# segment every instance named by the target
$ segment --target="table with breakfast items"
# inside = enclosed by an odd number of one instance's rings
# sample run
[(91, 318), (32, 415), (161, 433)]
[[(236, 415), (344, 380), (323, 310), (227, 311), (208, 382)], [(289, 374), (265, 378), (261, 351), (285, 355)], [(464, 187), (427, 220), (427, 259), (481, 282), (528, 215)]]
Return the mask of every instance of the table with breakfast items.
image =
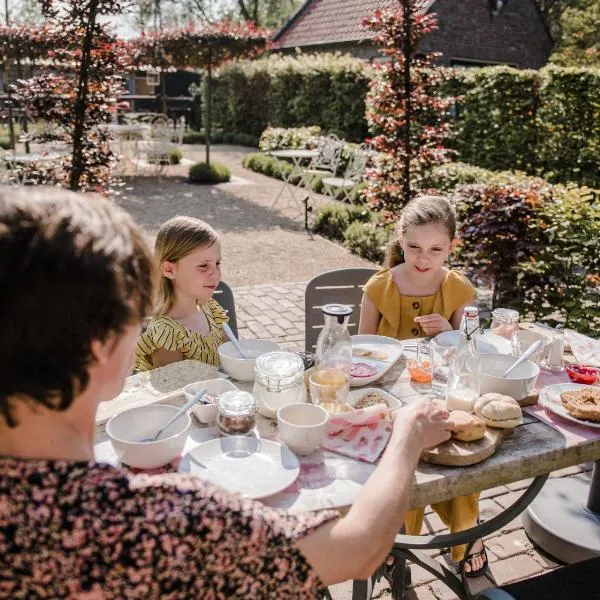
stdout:
[[(401, 597), (404, 583), (404, 560), (408, 558), (436, 575), (460, 598), (471, 598), (468, 587), (449, 569), (420, 550), (447, 547), (470, 542), (496, 531), (517, 517), (537, 495), (551, 472), (590, 461), (600, 460), (600, 429), (568, 421), (555, 412), (545, 410), (553, 398), (569, 380), (564, 373), (554, 374), (541, 372), (535, 389), (540, 390), (540, 405), (536, 405), (537, 393), (526, 396), (522, 422), (512, 429), (487, 427), (483, 438), (468, 443), (455, 439), (424, 453), (415, 473), (410, 506), (414, 508), (533, 477), (533, 481), (515, 503), (493, 518), (467, 531), (433, 536), (397, 536), (394, 552), (396, 563), (383, 574), (391, 580), (393, 597)], [(328, 439), (312, 454), (297, 457), (281, 444), (276, 420), (258, 415), (250, 436), (221, 437), (213, 421), (217, 410), (192, 411), (195, 416), (181, 451), (184, 457), (179, 464), (180, 470), (193, 472), (275, 507), (297, 511), (346, 508), (352, 504), (375, 467), (375, 463), (354, 459), (355, 454), (333, 446)], [(100, 405), (97, 416), (96, 459), (118, 465), (119, 459), (106, 431), (106, 423), (112, 416), (132, 407), (160, 404), (182, 406), (190, 395), (202, 390), (209, 394), (253, 392), (252, 382), (229, 381), (214, 368), (195, 361), (184, 361), (129, 377), (124, 392), (114, 400)], [(381, 377), (351, 389), (348, 402), (351, 406), (362, 401), (366, 411), (377, 411), (382, 405), (371, 406), (373, 397), (391, 409), (432, 398), (431, 385), (413, 382), (408, 371), (404, 353), (400, 353), (382, 369)], [(370, 596), (372, 582), (355, 582), (355, 598)], [(260, 454), (260, 462), (235, 469), (235, 460), (223, 461), (224, 456), (239, 457), (240, 463)], [(212, 473), (206, 467), (212, 460), (215, 466)], [(230, 426), (235, 419), (219, 425)], [(364, 352), (360, 359), (369, 361)]]

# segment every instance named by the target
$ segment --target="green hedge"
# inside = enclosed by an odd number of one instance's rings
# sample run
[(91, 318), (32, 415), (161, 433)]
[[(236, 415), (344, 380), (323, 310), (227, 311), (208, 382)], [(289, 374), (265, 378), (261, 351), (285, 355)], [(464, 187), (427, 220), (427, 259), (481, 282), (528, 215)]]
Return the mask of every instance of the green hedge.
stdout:
[(191, 183), (205, 183), (209, 184), (220, 183), (224, 183), (230, 181), (231, 177), (231, 172), (227, 166), (216, 162), (212, 162), (209, 164), (203, 162), (201, 163), (196, 163), (190, 167), (188, 176)]
[(327, 133), (333, 133), (351, 141), (361, 141), (367, 136), (367, 125), (365, 119), (365, 98), (369, 83), (369, 76), (364, 62), (349, 56), (334, 54), (291, 56), (272, 55), (262, 60), (235, 63), (221, 70), (213, 80), (213, 119), (218, 126), (226, 130), (237, 131), (257, 136), (269, 125), (278, 127), (319, 126)]
[[(211, 133), (211, 143), (216, 145), (223, 144), (238, 145), (257, 148), (259, 144), (259, 138), (254, 136), (243, 133), (224, 132), (223, 130), (217, 129)], [(206, 136), (204, 132), (189, 130), (184, 133), (183, 140), (183, 144), (205, 144)], [(175, 135), (172, 140), (176, 143), (177, 139)]]

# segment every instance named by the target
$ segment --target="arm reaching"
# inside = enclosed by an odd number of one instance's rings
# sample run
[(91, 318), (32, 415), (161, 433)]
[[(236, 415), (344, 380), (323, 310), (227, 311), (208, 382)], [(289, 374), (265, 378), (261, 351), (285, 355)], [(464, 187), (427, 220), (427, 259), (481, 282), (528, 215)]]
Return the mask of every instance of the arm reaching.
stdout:
[(420, 403), (397, 411), (391, 438), (376, 470), (369, 479), (347, 515), (336, 521), (326, 523), (295, 544), (315, 570), (325, 585), (329, 585), (350, 579), (367, 579), (385, 559), (402, 524), (408, 507), (414, 472), (420, 455), (424, 448), (434, 446), (449, 439), (450, 435), (447, 411), (432, 403)]

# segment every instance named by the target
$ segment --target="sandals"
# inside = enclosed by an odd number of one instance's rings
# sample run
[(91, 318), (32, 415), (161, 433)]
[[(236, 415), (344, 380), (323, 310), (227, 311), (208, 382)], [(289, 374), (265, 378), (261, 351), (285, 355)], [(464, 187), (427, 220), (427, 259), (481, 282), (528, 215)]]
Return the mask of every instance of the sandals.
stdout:
[[(475, 578), (484, 574), (488, 566), (488, 559), (485, 546), (482, 539), (482, 550), (475, 552), (470, 552), (472, 545), (468, 548), (464, 558), (459, 563), (460, 574), (470, 578)], [(466, 562), (479, 557), (483, 557), (483, 564), (479, 569), (467, 571), (465, 569)]]

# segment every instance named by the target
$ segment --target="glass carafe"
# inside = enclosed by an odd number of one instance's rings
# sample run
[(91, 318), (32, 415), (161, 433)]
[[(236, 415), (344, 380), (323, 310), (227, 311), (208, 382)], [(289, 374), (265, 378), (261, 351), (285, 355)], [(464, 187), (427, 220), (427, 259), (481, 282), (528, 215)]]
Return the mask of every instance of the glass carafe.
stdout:
[(352, 346), (351, 339), (347, 324), (349, 316), (353, 313), (349, 306), (340, 304), (327, 304), (321, 308), (324, 315), (324, 327), (319, 336), (316, 344), (315, 363), (317, 369), (338, 369), (350, 376), (352, 364)]
[(448, 410), (460, 410), (472, 412), (476, 401), (479, 396), (481, 364), (477, 343), (478, 336), (479, 318), (477, 309), (472, 307), (466, 307), (463, 320), (464, 330), (460, 332), (460, 336), (458, 346), (449, 366), (448, 380), (446, 400)]

